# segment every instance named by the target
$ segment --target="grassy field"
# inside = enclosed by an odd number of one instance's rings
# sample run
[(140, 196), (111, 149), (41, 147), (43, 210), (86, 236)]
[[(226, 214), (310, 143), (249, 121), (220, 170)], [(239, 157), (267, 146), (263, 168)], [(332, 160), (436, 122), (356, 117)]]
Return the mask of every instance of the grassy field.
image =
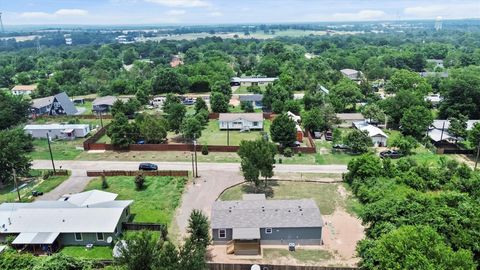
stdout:
[[(213, 145), (227, 145), (227, 131), (220, 130), (218, 120), (210, 120), (206, 129), (202, 131), (202, 135), (199, 139), (200, 144)], [(229, 133), (230, 141), (229, 145), (234, 146), (238, 146), (242, 140), (255, 140), (261, 138), (261, 131), (252, 131), (248, 132), (230, 131)], [(267, 120), (264, 123), (264, 128), (263, 132), (269, 134), (271, 122)]]
[(102, 259), (111, 259), (113, 258), (112, 254), (113, 248), (109, 246), (95, 246), (91, 249), (87, 249), (83, 246), (66, 246), (68, 247), (63, 247), (59, 252), (65, 255), (71, 256), (77, 258), (91, 259), (95, 260)]
[[(51, 146), (54, 160), (71, 160), (76, 158), (79, 154), (83, 152), (83, 143), (84, 139), (76, 139), (71, 141), (69, 140), (61, 140), (51, 141)], [(50, 159), (50, 155), (48, 147), (48, 141), (45, 139), (37, 139), (33, 140), (34, 151), (30, 153), (31, 158), (35, 160), (43, 160)], [(82, 149), (77, 149), (77, 147), (82, 147)]]
[(103, 143), (110, 144), (111, 142), (110, 136), (109, 138), (108, 135), (104, 134), (106, 135), (104, 135), (95, 143)]
[[(240, 86), (232, 93), (237, 94), (254, 94), (253, 92), (249, 92), (247, 89), (247, 86)], [(266, 87), (265, 85), (261, 85), (259, 86), (262, 91), (264, 91)]]
[[(173, 177), (146, 177), (145, 188), (142, 190), (136, 190), (134, 182), (134, 177), (130, 176), (118, 176), (114, 177), (107, 177), (107, 181), (110, 187), (104, 190), (118, 194), (117, 200), (134, 200), (131, 210), (135, 222), (149, 222), (169, 224), (171, 223), (176, 207), (178, 206), (187, 180), (185, 178)], [(93, 179), (85, 190), (91, 190), (96, 189), (101, 190), (101, 179)]]
[(85, 108), (85, 113), (84, 111), (83, 115), (90, 115), (94, 114), (92, 112), (93, 104), (92, 106), (92, 101), (85, 101), (85, 103), (83, 104), (76, 104), (76, 108), (77, 107)]
[(314, 263), (320, 260), (327, 260), (333, 258), (333, 255), (329, 251), (325, 250), (302, 249), (298, 249), (297, 248), (295, 252), (291, 252), (286, 249), (265, 248), (263, 251), (263, 256), (265, 260), (269, 261), (273, 261), (279, 258), (285, 258), (294, 259), (300, 263)]
[[(25, 183), (28, 185), (20, 190), (20, 195), (23, 201), (30, 201), (34, 198), (31, 198), (31, 192), (34, 190), (40, 191), (46, 193), (52, 190), (59, 185), (69, 177), (68, 175), (64, 176), (54, 176), (50, 177), (46, 180), (42, 180), (42, 172), (45, 170), (31, 170), (31, 176), (24, 179), (19, 177), (19, 186)], [(0, 190), (0, 202), (11, 202), (18, 201), (18, 196), (16, 191), (12, 192), (15, 187), (13, 183), (3, 186)]]
[[(320, 212), (324, 215), (328, 215), (333, 213), (337, 205), (339, 205), (342, 200), (337, 190), (339, 184), (303, 182), (283, 181), (270, 181), (266, 189), (262, 188), (256, 192), (261, 193), (265, 193), (269, 199), (301, 199), (310, 198), (315, 200), (320, 209)], [(226, 190), (220, 197), (221, 200), (241, 200), (244, 193), (255, 193), (254, 187), (249, 184), (242, 184)]]

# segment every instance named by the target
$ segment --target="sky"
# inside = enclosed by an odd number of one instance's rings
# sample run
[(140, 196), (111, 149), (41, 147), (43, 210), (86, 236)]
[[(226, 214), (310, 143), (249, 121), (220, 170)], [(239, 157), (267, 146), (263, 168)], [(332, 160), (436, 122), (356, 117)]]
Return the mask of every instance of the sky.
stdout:
[(326, 22), (341, 21), (409, 20), (414, 19), (434, 19), (439, 16), (445, 19), (480, 18), (480, 0), (459, 0), (455, 1), (437, 0), (335, 0), (0, 0), (0, 11), (5, 25), (51, 24), (114, 25), (151, 24), (173, 24), (178, 25), (215, 24), (262, 23)]

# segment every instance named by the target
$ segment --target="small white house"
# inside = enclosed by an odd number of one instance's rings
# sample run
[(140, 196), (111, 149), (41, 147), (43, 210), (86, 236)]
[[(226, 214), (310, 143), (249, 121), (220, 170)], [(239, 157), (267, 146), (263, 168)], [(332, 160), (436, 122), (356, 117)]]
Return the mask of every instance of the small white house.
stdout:
[(31, 95), (37, 89), (37, 85), (35, 84), (31, 84), (33, 85), (17, 85), (12, 88), (11, 91), (13, 95)]
[(45, 125), (26, 125), (24, 129), (26, 133), (32, 135), (33, 138), (47, 138), (47, 132), (51, 139), (70, 139), (72, 140), (76, 138), (83, 138), (87, 136), (90, 132), (90, 126), (87, 124), (47, 124)]
[(230, 129), (231, 130), (242, 130), (246, 129), (253, 130), (263, 130), (263, 121), (264, 121), (262, 113), (221, 113), (219, 116), (219, 128), (222, 130)]
[(372, 142), (374, 145), (374, 147), (386, 147), (387, 143), (388, 135), (384, 133), (381, 129), (375, 126), (369, 124), (364, 121), (353, 122), (354, 127), (362, 131), (367, 131), (369, 136), (372, 140)]
[(359, 71), (352, 69), (343, 69), (339, 71), (346, 77), (352, 80), (357, 81), (361, 80), (363, 76), (363, 73), (360, 71)]
[(257, 85), (255, 86), (267, 85), (272, 83), (279, 78), (273, 77), (270, 78), (266, 77), (235, 77), (231, 79), (231, 86), (252, 86)]

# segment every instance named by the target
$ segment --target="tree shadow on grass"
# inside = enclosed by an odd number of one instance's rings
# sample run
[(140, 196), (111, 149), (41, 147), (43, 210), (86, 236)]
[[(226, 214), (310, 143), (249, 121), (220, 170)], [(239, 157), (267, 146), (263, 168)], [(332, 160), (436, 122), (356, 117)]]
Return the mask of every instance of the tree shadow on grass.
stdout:
[(262, 183), (257, 187), (251, 183), (247, 183), (242, 186), (242, 193), (247, 194), (264, 194), (268, 198), (273, 198), (274, 194), (274, 190), (273, 187), (279, 186), (278, 181), (273, 180), (269, 180), (267, 181), (267, 185), (266, 187), (264, 183)]

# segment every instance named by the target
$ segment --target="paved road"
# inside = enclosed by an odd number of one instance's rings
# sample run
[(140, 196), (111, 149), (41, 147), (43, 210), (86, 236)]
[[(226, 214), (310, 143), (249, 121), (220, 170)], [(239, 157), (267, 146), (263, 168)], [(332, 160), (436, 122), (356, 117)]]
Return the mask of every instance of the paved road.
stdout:
[[(139, 162), (123, 161), (79, 161), (70, 160), (66, 161), (56, 161), (55, 163), (57, 168), (61, 166), (62, 169), (73, 170), (80, 170), (84, 171), (91, 170), (137, 170)], [(275, 172), (288, 172), (311, 173), (343, 173), (347, 171), (347, 165), (303, 165), (281, 164), (275, 164)], [(198, 163), (199, 171), (207, 171), (211, 170), (231, 172), (232, 171), (239, 172), (240, 170), (239, 163)], [(150, 162), (158, 165), (160, 170), (191, 170), (191, 162)], [(51, 168), (51, 163), (47, 160), (37, 160), (33, 162), (33, 168)]]
[[(175, 219), (178, 226), (180, 236), (184, 236), (190, 213), (193, 209), (202, 209), (209, 217), (211, 206), (221, 193), (225, 189), (233, 185), (243, 182), (238, 163), (199, 163), (198, 166), (200, 178), (195, 180), (195, 184), (192, 183), (187, 186), (185, 192), (182, 197), (181, 205), (177, 210)], [(64, 194), (81, 192), (86, 186), (91, 179), (85, 175), (87, 170), (137, 170), (139, 162), (111, 161), (56, 161), (56, 166), (72, 171), (72, 176), (52, 191), (37, 199), (40, 200), (55, 200)], [(341, 173), (346, 172), (347, 168), (345, 165), (299, 165), (277, 164), (275, 168), (275, 172), (284, 173), (298, 172), (299, 173)], [(185, 162), (151, 162), (158, 165), (160, 170), (191, 170), (191, 163)], [(33, 162), (33, 168), (51, 168), (51, 163), (47, 160), (38, 160)]]

